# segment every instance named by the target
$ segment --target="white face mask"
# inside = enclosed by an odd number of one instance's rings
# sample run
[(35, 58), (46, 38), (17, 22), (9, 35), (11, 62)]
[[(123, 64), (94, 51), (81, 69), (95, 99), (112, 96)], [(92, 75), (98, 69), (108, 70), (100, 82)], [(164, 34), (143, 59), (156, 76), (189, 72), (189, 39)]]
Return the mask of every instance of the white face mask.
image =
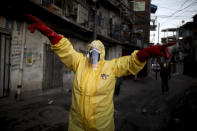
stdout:
[(92, 65), (93, 70), (94, 69), (97, 69), (97, 65), (100, 59), (100, 51), (98, 49), (94, 48), (90, 50), (89, 53), (89, 59)]

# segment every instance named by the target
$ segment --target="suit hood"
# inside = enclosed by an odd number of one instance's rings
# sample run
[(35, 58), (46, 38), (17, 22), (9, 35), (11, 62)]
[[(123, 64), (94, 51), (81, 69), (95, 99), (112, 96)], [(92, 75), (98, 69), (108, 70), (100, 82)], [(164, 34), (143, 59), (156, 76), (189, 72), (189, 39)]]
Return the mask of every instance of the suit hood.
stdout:
[(95, 40), (91, 42), (88, 46), (88, 51), (92, 50), (91, 49), (91, 48), (95, 48), (99, 49), (100, 53), (101, 53), (100, 56), (100, 60), (103, 61), (105, 57), (105, 49), (103, 43), (99, 40)]

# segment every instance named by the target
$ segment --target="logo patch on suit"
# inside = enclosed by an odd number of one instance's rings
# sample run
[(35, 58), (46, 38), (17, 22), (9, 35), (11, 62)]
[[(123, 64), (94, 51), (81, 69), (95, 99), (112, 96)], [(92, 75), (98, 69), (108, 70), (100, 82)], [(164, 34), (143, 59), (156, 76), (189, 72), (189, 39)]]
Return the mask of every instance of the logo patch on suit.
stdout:
[(101, 74), (101, 78), (104, 80), (105, 80), (110, 76), (106, 74), (105, 74)]

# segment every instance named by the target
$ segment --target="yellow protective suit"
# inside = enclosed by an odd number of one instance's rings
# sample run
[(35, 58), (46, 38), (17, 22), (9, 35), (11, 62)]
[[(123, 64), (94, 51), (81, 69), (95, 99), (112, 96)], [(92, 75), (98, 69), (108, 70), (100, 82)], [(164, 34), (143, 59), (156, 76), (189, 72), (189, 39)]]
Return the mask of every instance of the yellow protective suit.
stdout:
[(125, 56), (118, 59), (114, 59), (109, 61), (104, 60), (105, 53), (105, 49), (102, 43), (98, 40), (91, 43), (88, 47), (89, 50), (95, 44), (98, 46), (101, 53), (100, 59), (97, 70), (93, 70), (91, 65), (89, 59), (82, 54), (75, 51), (70, 41), (66, 38), (62, 38), (59, 42), (51, 47), (54, 52), (60, 57), (61, 61), (75, 73), (74, 81), (72, 91), (72, 103), (69, 116), (69, 131), (114, 131), (114, 112), (113, 97), (116, 80), (117, 77), (125, 76), (126, 75), (135, 74), (141, 70), (144, 66), (146, 62), (143, 63), (138, 60), (136, 54), (137, 51), (135, 51), (129, 56)]

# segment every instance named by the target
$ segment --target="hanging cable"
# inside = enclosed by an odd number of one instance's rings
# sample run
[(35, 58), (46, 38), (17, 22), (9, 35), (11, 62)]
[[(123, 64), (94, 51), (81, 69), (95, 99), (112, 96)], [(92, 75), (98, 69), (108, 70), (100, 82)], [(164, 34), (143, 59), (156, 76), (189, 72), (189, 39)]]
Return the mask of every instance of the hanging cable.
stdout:
[(195, 2), (193, 2), (187, 6), (182, 9), (176, 11), (169, 16), (168, 20), (167, 20), (162, 23), (163, 25), (166, 24), (167, 21), (169, 21), (169, 18), (173, 17), (174, 15), (182, 11), (187, 9), (188, 8), (197, 4), (196, 2), (197, 2), (197, 1), (193, 1)]

